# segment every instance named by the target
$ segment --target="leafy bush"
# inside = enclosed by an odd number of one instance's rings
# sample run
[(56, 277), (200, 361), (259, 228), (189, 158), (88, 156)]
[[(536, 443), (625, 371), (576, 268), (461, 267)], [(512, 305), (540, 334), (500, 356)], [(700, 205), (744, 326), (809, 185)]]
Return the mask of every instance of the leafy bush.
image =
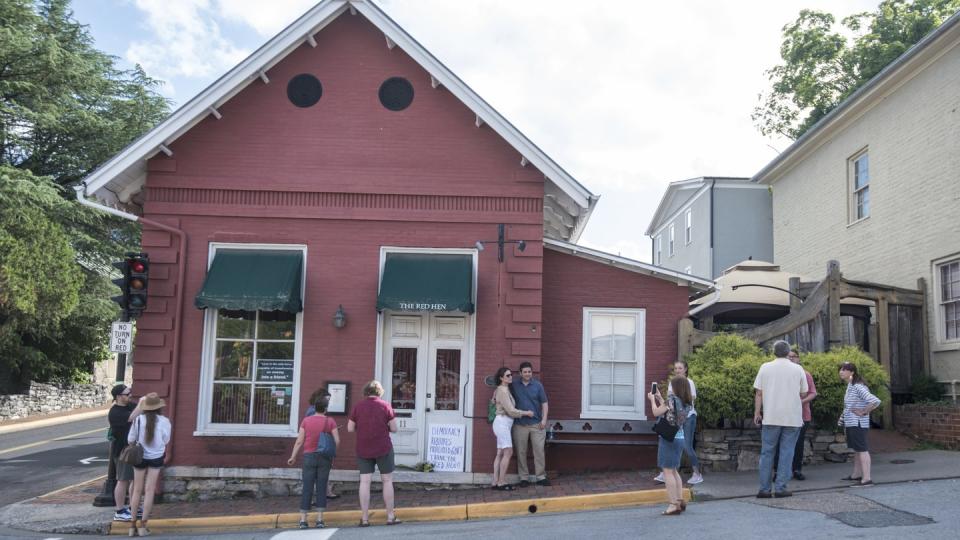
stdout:
[(911, 392), (914, 402), (923, 403), (940, 402), (943, 398), (943, 388), (936, 378), (927, 374), (923, 374), (915, 378), (911, 386)]
[[(737, 421), (753, 416), (754, 396), (753, 382), (761, 365), (774, 358), (751, 341), (736, 335), (729, 334), (716, 337), (687, 357), (690, 377), (696, 382), (698, 393), (696, 404), (699, 420), (706, 426), (719, 426), (724, 420)], [(844, 347), (821, 353), (806, 353), (801, 355), (802, 366), (812, 374), (819, 396), (812, 404), (813, 422), (822, 427), (834, 426), (843, 408), (843, 397), (847, 386), (839, 378), (839, 365), (844, 362), (853, 363), (869, 388), (883, 401), (881, 407), (889, 403), (889, 377), (879, 364), (862, 351), (854, 347)]]

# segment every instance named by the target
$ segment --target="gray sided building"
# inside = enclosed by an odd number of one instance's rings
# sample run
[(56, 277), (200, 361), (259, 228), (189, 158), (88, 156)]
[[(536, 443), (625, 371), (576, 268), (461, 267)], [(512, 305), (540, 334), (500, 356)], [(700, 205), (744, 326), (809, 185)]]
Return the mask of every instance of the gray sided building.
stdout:
[(770, 190), (745, 178), (713, 177), (701, 177), (673, 182), (669, 185), (645, 234), (652, 239), (652, 260), (655, 265), (685, 273), (715, 279), (726, 269), (744, 260), (751, 259), (773, 262), (773, 238), (772, 205)]

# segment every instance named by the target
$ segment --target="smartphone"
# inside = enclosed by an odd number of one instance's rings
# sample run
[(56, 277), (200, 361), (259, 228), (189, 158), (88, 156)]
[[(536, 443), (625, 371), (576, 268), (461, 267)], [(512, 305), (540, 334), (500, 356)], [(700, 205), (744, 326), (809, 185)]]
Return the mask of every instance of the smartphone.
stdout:
[(658, 384), (657, 382), (653, 382), (651, 385), (651, 393), (656, 394), (658, 393)]

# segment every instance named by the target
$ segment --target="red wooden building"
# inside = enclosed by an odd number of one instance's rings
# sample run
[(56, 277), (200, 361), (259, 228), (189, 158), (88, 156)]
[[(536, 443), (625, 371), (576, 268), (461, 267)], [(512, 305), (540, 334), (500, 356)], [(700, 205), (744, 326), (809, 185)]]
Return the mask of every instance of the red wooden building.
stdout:
[[(134, 359), (135, 393), (156, 391), (166, 398), (174, 427), (172, 477), (297, 477), (296, 471), (282, 471), (310, 394), (317, 388), (345, 389), (345, 409), (361, 398), (361, 386), (373, 377), (382, 381), (403, 425), (394, 440), (398, 464), (411, 465), (429, 458), (430, 425), (454, 425), (463, 435), (463, 449), (452, 461), (451, 481), (463, 481), (465, 473), (488, 473), (496, 446), (484, 414), (492, 389), (483, 381), (499, 367), (531, 360), (549, 392), (552, 419), (646, 420), (644, 394), (649, 381), (662, 378), (676, 353), (676, 322), (686, 314), (689, 289), (710, 287), (710, 281), (575, 246), (597, 199), (464, 84), (375, 5), (361, 0), (325, 0), (86, 179), (81, 194), (144, 219), (142, 243), (152, 262), (148, 311), (138, 320)], [(335, 464), (344, 480), (355, 468), (352, 435), (348, 435)], [(614, 458), (601, 445), (594, 454), (602, 463)], [(498, 254), (498, 231), (503, 230), (503, 259)]]

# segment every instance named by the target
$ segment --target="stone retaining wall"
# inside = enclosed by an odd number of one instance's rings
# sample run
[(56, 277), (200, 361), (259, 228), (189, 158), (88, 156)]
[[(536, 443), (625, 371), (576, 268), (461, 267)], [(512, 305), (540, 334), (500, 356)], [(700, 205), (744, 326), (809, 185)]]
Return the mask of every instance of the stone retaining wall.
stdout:
[[(749, 428), (747, 429), (707, 429), (698, 434), (696, 445), (697, 455), (703, 470), (710, 471), (746, 471), (758, 469), (761, 446), (760, 428)], [(847, 447), (844, 433), (836, 433), (832, 430), (820, 430), (808, 429), (805, 435), (804, 454), (804, 464), (814, 464), (826, 462), (844, 462), (852, 452)]]
[(0, 395), (0, 421), (19, 419), (30, 416), (47, 414), (83, 408), (91, 408), (103, 406), (111, 401), (110, 386), (103, 384), (80, 384), (67, 387), (61, 387), (54, 385), (32, 382), (26, 394)]
[(909, 435), (923, 440), (939, 444), (952, 449), (960, 449), (960, 405), (952, 404), (907, 404), (903, 405), (896, 405), (894, 409), (894, 422), (896, 429)]

